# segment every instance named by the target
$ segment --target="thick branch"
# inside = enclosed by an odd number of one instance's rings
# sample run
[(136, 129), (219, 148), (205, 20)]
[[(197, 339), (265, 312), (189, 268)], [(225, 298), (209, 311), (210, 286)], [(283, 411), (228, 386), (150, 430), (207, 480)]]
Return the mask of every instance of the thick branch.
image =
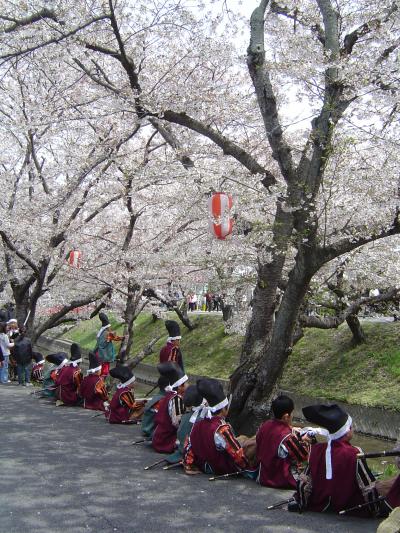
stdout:
[(392, 288), (386, 292), (379, 295), (380, 296), (363, 297), (356, 300), (352, 303), (341, 313), (337, 316), (333, 317), (329, 316), (330, 317), (311, 316), (301, 315), (299, 318), (299, 322), (302, 327), (310, 327), (322, 329), (329, 329), (336, 328), (352, 315), (356, 315), (363, 306), (367, 305), (378, 304), (384, 302), (391, 301), (395, 302), (400, 300), (400, 288)]
[(34, 336), (34, 340), (36, 340), (48, 329), (54, 327), (54, 323), (56, 323), (59, 321), (72, 310), (78, 307), (86, 305), (101, 298), (106, 294), (107, 294), (111, 291), (111, 287), (105, 287), (94, 294), (85, 297), (78, 300), (75, 300), (66, 305), (62, 307), (62, 309), (53, 315), (47, 320), (35, 331)]
[(134, 357), (127, 360), (125, 364), (132, 370), (135, 367), (141, 362), (144, 358), (153, 353), (153, 346), (165, 335), (161, 335), (156, 338), (153, 338), (145, 348), (138, 354)]
[(222, 149), (224, 154), (232, 156), (244, 166), (253, 174), (262, 174), (268, 182), (269, 187), (270, 186), (276, 183), (276, 178), (267, 170), (258, 163), (251, 155), (238, 145), (219, 133), (215, 130), (201, 122), (191, 117), (184, 112), (180, 113), (170, 110), (166, 110), (161, 117), (170, 122), (178, 124), (188, 128), (210, 139), (218, 146)]
[(7, 17), (0, 15), (0, 19), (7, 20), (13, 20), (14, 23), (3, 30), (4, 33), (9, 33), (14, 31), (21, 27), (32, 24), (41, 20), (46, 19), (51, 19), (56, 22), (59, 22), (54, 12), (46, 8), (43, 8), (39, 11), (29, 16), (18, 19), (11, 19)]
[(8, 249), (14, 253), (23, 261), (34, 271), (37, 276), (39, 276), (39, 267), (24, 253), (17, 249), (17, 248), (12, 242), (8, 235), (2, 230), (0, 230), (0, 235), (2, 239), (4, 244), (6, 245)]
[(250, 22), (251, 32), (250, 43), (247, 52), (247, 61), (249, 72), (253, 82), (269, 143), (273, 152), (273, 156), (277, 161), (284, 179), (288, 182), (293, 182), (295, 179), (295, 169), (291, 154), (291, 148), (284, 139), (279, 117), (277, 104), (275, 95), (265, 61), (264, 32), (264, 17), (266, 8), (268, 4), (268, 0), (262, 0), (258, 8), (253, 11)]

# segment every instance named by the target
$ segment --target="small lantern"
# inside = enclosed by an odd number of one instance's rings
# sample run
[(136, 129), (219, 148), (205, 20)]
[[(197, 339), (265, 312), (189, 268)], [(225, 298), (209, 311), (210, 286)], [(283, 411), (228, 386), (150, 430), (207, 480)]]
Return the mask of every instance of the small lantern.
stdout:
[(81, 267), (81, 263), (82, 255), (81, 251), (76, 250), (72, 250), (69, 254), (68, 258), (68, 262), (71, 267), (75, 268), (79, 268)]
[(231, 216), (231, 211), (233, 204), (232, 196), (229, 194), (218, 192), (212, 194), (208, 201), (208, 206), (209, 214), (211, 219), (209, 225), (211, 231), (216, 238), (223, 241), (228, 235), (232, 233), (233, 225), (233, 219)]

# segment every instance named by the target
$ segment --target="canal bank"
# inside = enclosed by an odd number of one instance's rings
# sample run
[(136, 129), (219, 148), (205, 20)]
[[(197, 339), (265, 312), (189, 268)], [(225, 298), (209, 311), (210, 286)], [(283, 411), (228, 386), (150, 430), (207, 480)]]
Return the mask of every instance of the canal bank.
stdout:
[[(353, 419), (356, 432), (379, 439), (385, 439), (393, 441), (400, 437), (400, 412), (372, 407), (349, 404), (348, 403), (334, 401), (350, 414)], [(63, 351), (69, 354), (71, 342), (63, 340), (53, 339), (49, 337), (41, 337), (37, 343), (37, 349), (44, 354)], [(329, 399), (299, 395), (291, 391), (282, 391), (293, 398), (295, 405), (295, 411), (294, 416), (296, 420), (302, 421), (302, 407), (315, 403), (333, 403)], [(158, 378), (158, 373), (155, 366), (143, 363), (141, 363), (135, 367), (134, 371), (138, 382), (145, 385), (154, 386)], [(87, 351), (82, 350), (83, 358), (82, 368), (87, 368), (88, 362)], [(189, 377), (192, 382), (203, 376), (197, 375), (190, 375)], [(228, 384), (227, 380), (219, 379), (226, 390)]]

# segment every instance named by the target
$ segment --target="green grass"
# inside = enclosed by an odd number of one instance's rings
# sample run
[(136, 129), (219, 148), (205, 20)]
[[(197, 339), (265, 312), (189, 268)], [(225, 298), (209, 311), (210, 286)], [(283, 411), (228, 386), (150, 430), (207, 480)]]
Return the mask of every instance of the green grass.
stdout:
[[(239, 360), (242, 340), (239, 336), (229, 336), (224, 334), (223, 322), (221, 317), (208, 315), (192, 315), (191, 321), (198, 324), (197, 328), (190, 332), (184, 326), (180, 327), (182, 332), (181, 349), (183, 354), (186, 371), (193, 374), (204, 375), (226, 378), (233, 372)], [(154, 364), (158, 363), (158, 355), (161, 348), (165, 343), (168, 335), (167, 331), (162, 320), (153, 321), (150, 314), (142, 313), (135, 322), (134, 329), (134, 343), (130, 354), (137, 355), (154, 337), (163, 336), (154, 346), (154, 353), (144, 359), (145, 363)], [(78, 342), (83, 348), (92, 349), (96, 342), (96, 334), (100, 326), (98, 317), (89, 321), (85, 321), (65, 334), (63, 338)], [(114, 320), (110, 314), (112, 329), (122, 335), (123, 326)]]
[[(303, 339), (295, 347), (288, 361), (281, 383), (282, 388), (313, 397), (322, 397), (331, 400), (340, 400), (355, 404), (400, 409), (400, 322), (395, 323), (367, 323), (363, 324), (368, 339), (366, 344), (354, 347), (349, 329), (344, 324), (336, 330), (307, 330)], [(192, 315), (191, 319), (199, 325), (194, 331), (190, 332), (182, 326), (182, 337), (181, 346), (187, 372), (195, 374), (227, 378), (233, 371), (239, 360), (242, 338), (238, 336), (228, 336), (224, 334), (221, 316), (201, 315)], [(153, 322), (150, 314), (141, 314), (135, 323), (133, 354), (139, 353), (152, 338), (163, 335), (162, 339), (154, 346), (154, 353), (146, 358), (143, 362), (154, 364), (158, 362), (158, 354), (166, 339), (167, 333), (162, 320)], [(63, 336), (80, 344), (83, 348), (94, 348), (96, 333), (99, 327), (99, 319), (83, 322)], [(112, 319), (112, 328), (122, 334), (122, 326)]]

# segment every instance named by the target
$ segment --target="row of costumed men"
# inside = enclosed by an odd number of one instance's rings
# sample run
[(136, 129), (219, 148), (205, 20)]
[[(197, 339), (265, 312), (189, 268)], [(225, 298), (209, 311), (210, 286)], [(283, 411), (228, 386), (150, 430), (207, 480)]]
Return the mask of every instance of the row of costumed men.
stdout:
[[(145, 441), (149, 442), (156, 452), (165, 454), (164, 462), (182, 465), (186, 473), (191, 475), (201, 473), (217, 475), (238, 474), (258, 481), (261, 485), (282, 489), (296, 489), (289, 510), (338, 511), (351, 509), (350, 513), (365, 516), (384, 516), (400, 506), (400, 476), (380, 482), (374, 478), (360, 449), (350, 443), (353, 433), (351, 417), (337, 405), (314, 405), (303, 408), (304, 418), (319, 427), (297, 428), (292, 425), (294, 403), (289, 397), (282, 395), (273, 400), (271, 410), (274, 417), (262, 424), (254, 437), (236, 437), (232, 427), (227, 421), (229, 402), (219, 381), (209, 378), (201, 379), (189, 386), (188, 377), (177, 363), (169, 361), (158, 364), (158, 390), (150, 399), (135, 399), (134, 392), (135, 377), (128, 366), (119, 365), (110, 370), (110, 375), (120, 382), (110, 400), (104, 376), (100, 374), (102, 366), (97, 354), (89, 351), (89, 369), (84, 377), (80, 365), (82, 360), (80, 346), (72, 343), (70, 359), (63, 353), (50, 354), (45, 359), (51, 364), (44, 369), (44, 360), (37, 362), (36, 372), (43, 368), (43, 382), (42, 395), (55, 398), (57, 405), (82, 406), (87, 409), (103, 411), (108, 422), (114, 424), (140, 424)], [(324, 442), (317, 442), (317, 435), (324, 437)]]

